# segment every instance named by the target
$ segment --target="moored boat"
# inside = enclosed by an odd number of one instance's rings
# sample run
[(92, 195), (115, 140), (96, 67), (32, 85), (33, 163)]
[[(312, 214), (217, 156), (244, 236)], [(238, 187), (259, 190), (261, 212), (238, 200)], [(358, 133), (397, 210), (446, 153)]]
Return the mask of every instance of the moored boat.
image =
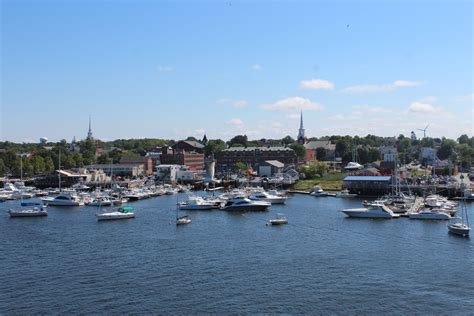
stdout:
[(109, 220), (116, 220), (134, 218), (135, 216), (134, 212), (131, 211), (135, 210), (131, 207), (121, 207), (117, 209), (117, 210), (109, 212), (98, 213), (96, 214), (98, 221)]
[(22, 209), (18, 210), (10, 209), (8, 212), (11, 218), (12, 217), (32, 217), (47, 216), (48, 214), (47, 210), (41, 207), (33, 207), (35, 208), (26, 209)]
[(262, 201), (254, 201), (247, 198), (237, 198), (227, 201), (226, 203), (222, 208), (221, 206), (221, 210), (230, 211), (264, 211), (268, 209), (269, 206), (270, 208), (271, 203)]

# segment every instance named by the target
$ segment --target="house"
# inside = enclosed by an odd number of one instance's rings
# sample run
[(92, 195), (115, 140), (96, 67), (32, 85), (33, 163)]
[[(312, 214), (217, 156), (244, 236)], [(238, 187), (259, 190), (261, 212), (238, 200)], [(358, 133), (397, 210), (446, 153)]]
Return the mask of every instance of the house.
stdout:
[(319, 160), (330, 161), (334, 160), (335, 156), (336, 145), (331, 143), (330, 141), (321, 140), (319, 141), (310, 141), (304, 144), (306, 151), (305, 161), (311, 161), (318, 160), (317, 153), (319, 148), (323, 149), (325, 154), (323, 158)]
[(437, 156), (437, 149), (428, 147), (422, 147), (420, 152), (419, 159), (421, 161), (426, 161), (427, 164), (431, 165), (438, 159)]
[(260, 164), (258, 168), (258, 175), (262, 177), (264, 176), (267, 177), (271, 177), (275, 175), (276, 174), (281, 174), (283, 170), (284, 166), (285, 165), (277, 160), (268, 160), (263, 163)]
[(143, 165), (143, 168), (146, 176), (149, 176), (153, 174), (153, 163), (151, 158), (146, 156), (144, 157), (140, 156), (136, 157), (125, 157), (127, 156), (120, 158), (120, 164), (124, 164), (128, 165), (135, 164), (139, 164)]
[(392, 146), (383, 146), (379, 148), (379, 150), (383, 158), (383, 161), (392, 162), (396, 161), (396, 160), (398, 153), (396, 148)]
[(176, 152), (182, 152), (180, 151), (189, 152), (194, 152), (203, 154), (205, 146), (199, 142), (197, 141), (180, 141), (171, 147)]

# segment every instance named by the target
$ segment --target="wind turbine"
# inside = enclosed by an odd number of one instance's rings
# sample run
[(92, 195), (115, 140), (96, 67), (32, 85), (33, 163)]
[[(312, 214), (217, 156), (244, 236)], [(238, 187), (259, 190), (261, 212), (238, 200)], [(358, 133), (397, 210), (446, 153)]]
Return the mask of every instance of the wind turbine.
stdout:
[(423, 131), (424, 135), (423, 138), (426, 138), (426, 131), (430, 124), (429, 124), (423, 129), (418, 129), (416, 130)]

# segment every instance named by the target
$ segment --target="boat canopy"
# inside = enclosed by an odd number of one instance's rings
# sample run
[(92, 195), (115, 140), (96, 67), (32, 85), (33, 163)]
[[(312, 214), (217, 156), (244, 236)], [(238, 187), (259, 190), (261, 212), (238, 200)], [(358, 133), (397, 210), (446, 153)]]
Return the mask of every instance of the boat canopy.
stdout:
[(132, 207), (129, 206), (125, 207), (121, 207), (120, 206), (119, 211), (124, 212), (132, 211), (135, 209)]

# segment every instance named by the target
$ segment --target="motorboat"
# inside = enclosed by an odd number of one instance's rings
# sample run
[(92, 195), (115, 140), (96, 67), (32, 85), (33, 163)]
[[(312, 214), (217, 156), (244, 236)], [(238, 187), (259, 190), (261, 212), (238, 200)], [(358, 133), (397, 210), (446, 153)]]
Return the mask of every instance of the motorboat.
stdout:
[(176, 218), (176, 223), (177, 227), (179, 225), (183, 225), (191, 223), (191, 218), (187, 215), (183, 215), (185, 216), (180, 216)]
[(201, 197), (195, 196), (191, 196), (193, 197), (189, 197), (187, 201), (178, 203), (180, 209), (183, 210), (207, 210), (216, 209), (221, 207), (222, 202), (213, 200), (207, 200)]
[(120, 207), (114, 211), (108, 212), (98, 213), (96, 214), (98, 221), (109, 220), (116, 220), (134, 218), (135, 216), (134, 212), (131, 212), (134, 210), (133, 207)]
[(348, 164), (343, 168), (347, 171), (354, 171), (362, 169), (363, 167), (362, 165), (356, 162), (348, 162)]
[(280, 214), (277, 214), (276, 218), (268, 220), (271, 225), (279, 225), (288, 224), (288, 220), (287, 219), (283, 214), (279, 213)]
[(448, 220), (452, 219), (452, 216), (447, 213), (443, 212), (432, 211), (432, 210), (427, 209), (419, 212), (414, 212), (409, 214), (409, 218), (411, 219), (430, 220)]
[(352, 198), (357, 196), (357, 194), (351, 194), (349, 190), (347, 189), (343, 189), (345, 190), (341, 190), (341, 191), (336, 193), (335, 197), (342, 198)]
[(32, 217), (47, 216), (48, 214), (47, 210), (45, 208), (41, 207), (32, 207), (34, 208), (23, 209), (17, 210), (11, 209), (7, 212), (9, 213), (10, 217)]
[(374, 204), (364, 208), (345, 209), (341, 211), (349, 217), (364, 218), (396, 218), (400, 216), (394, 213), (390, 208), (383, 204)]
[(41, 200), (45, 203), (50, 206), (83, 206), (84, 202), (77, 197), (78, 196), (67, 194), (59, 194), (59, 195), (53, 198), (42, 198)]
[(247, 198), (237, 198), (227, 201), (226, 203), (222, 208), (221, 206), (221, 210), (230, 211), (264, 211), (268, 209), (271, 205), (271, 203), (263, 201), (257, 201), (251, 200)]
[(329, 194), (323, 190), (320, 186), (314, 186), (312, 191), (311, 191), (310, 195), (317, 197), (324, 197), (329, 196)]
[(268, 203), (275, 204), (283, 204), (285, 203), (287, 198), (282, 196), (273, 195), (267, 192), (263, 191), (259, 192), (255, 192), (251, 194), (249, 198), (252, 200), (270, 202)]
[(112, 205), (112, 201), (109, 198), (103, 197), (99, 198), (97, 198), (92, 200), (92, 201), (86, 204), (89, 206), (99, 206), (97, 207), (106, 206), (110, 206)]
[(450, 225), (448, 225), (448, 229), (450, 233), (462, 236), (463, 237), (468, 237), (471, 229), (468, 225), (464, 223), (458, 222), (459, 223), (454, 223)]

